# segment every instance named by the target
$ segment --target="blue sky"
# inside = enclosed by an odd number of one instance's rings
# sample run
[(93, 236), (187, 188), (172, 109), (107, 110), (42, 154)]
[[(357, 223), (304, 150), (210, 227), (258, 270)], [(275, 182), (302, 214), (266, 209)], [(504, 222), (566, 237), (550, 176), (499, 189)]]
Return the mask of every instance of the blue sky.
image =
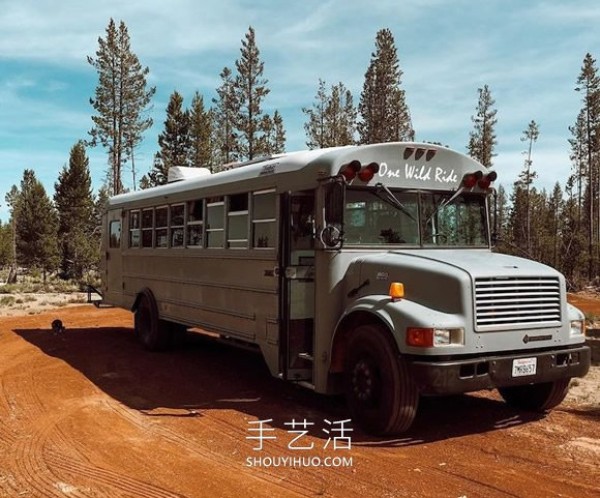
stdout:
[[(439, 141), (464, 153), (477, 101), (477, 89), (488, 83), (497, 104), (497, 144), (494, 162), (501, 183), (509, 190), (523, 166), (525, 145), (519, 137), (532, 119), (539, 123), (540, 137), (533, 150), (533, 169), (538, 171), (537, 187), (551, 189), (557, 180), (563, 184), (570, 171), (568, 131), (581, 107), (581, 96), (573, 90), (586, 52), (600, 58), (600, 6), (596, 0), (555, 1), (547, 0), (377, 0), (304, 0), (300, 2), (257, 0), (163, 0), (111, 0), (88, 3), (77, 0), (0, 0), (0, 221), (9, 219), (3, 196), (13, 184), (19, 184), (25, 168), (34, 169), (51, 197), (60, 170), (68, 161), (70, 148), (80, 139), (87, 139), (93, 112), (89, 102), (97, 83), (97, 75), (85, 58), (94, 55), (111, 17), (128, 25), (132, 49), (150, 70), (149, 83), (157, 88), (151, 113), (154, 121), (136, 158), (139, 177), (150, 168), (170, 95), (175, 89), (183, 95), (186, 107), (197, 90), (209, 103), (220, 83), (219, 74), (225, 66), (233, 68), (249, 25), (253, 27), (271, 91), (263, 103), (264, 112), (279, 110), (285, 121), (288, 151), (305, 148), (302, 107), (312, 104), (320, 77), (330, 86), (342, 81), (358, 101), (378, 29), (389, 28), (394, 35), (403, 74), (402, 83), (418, 140)], [(107, 152), (100, 147), (88, 150), (94, 188), (101, 186), (107, 167)], [(124, 184), (131, 188), (131, 175), (124, 171)]]

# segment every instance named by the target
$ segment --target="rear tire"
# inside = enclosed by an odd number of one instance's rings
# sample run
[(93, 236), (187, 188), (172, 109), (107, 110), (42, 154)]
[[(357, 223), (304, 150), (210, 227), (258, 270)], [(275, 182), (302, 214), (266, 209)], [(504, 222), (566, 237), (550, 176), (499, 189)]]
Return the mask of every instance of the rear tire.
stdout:
[(407, 363), (399, 354), (396, 346), (385, 329), (374, 325), (364, 325), (359, 327), (350, 335), (345, 360), (346, 397), (353, 418), (368, 433), (379, 436), (386, 436), (398, 434), (409, 429), (416, 415), (419, 399), (418, 389), (409, 374)]
[(159, 319), (158, 308), (154, 297), (152, 293), (149, 289), (145, 289), (139, 295), (138, 302), (134, 317), (134, 325), (135, 333), (144, 347), (150, 351), (157, 351), (164, 350), (169, 344), (169, 335), (168, 327), (165, 327), (163, 321)]
[(499, 393), (508, 404), (516, 408), (541, 412), (552, 409), (561, 403), (567, 395), (570, 381), (570, 379), (561, 379), (556, 381), (551, 382), (510, 387), (498, 388)]

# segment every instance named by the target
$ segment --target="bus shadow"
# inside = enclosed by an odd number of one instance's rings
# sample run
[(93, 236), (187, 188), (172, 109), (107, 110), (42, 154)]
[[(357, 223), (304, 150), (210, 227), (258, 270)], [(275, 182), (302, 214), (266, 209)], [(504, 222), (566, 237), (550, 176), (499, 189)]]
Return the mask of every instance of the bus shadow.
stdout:
[[(267, 425), (288, 431), (293, 420), (310, 422), (308, 433), (317, 438), (326, 439), (330, 437), (325, 424), (350, 419), (343, 398), (319, 395), (301, 387), (273, 378), (260, 355), (216, 342), (196, 334), (189, 336), (184, 347), (164, 353), (151, 353), (143, 350), (133, 335), (132, 329), (119, 327), (68, 329), (64, 334), (56, 335), (47, 329), (18, 329), (13, 331), (46, 354), (62, 360), (81, 373), (106, 394), (130, 408), (151, 417), (202, 417), (206, 411), (224, 409), (237, 411), (260, 420), (271, 420)], [(352, 444), (359, 446), (408, 446), (499, 430), (541, 419), (543, 415), (517, 411), (498, 400), (486, 395), (464, 395), (445, 398), (426, 398), (422, 402), (415, 422), (409, 432), (399, 438), (373, 438), (350, 423)]]

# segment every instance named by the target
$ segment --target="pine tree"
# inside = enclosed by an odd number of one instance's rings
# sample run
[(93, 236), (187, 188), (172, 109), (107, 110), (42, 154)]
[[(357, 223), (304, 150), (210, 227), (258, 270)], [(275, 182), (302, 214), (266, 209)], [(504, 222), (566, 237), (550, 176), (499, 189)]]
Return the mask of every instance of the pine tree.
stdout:
[(589, 254), (585, 249), (586, 243), (585, 238), (577, 220), (577, 214), (579, 210), (575, 185), (575, 177), (571, 176), (568, 180), (565, 187), (565, 191), (567, 198), (564, 203), (560, 216), (563, 221), (560, 240), (559, 259), (559, 264), (558, 269), (565, 275), (569, 288), (579, 288), (583, 282), (582, 278), (584, 274), (581, 269), (585, 269), (585, 276), (587, 280), (587, 271)]
[(590, 280), (596, 275), (598, 267), (600, 244), (600, 204), (598, 200), (600, 193), (600, 81), (595, 59), (588, 52), (584, 59), (582, 69), (577, 81), (577, 90), (583, 93), (583, 107), (578, 117), (577, 122), (572, 132), (576, 133), (572, 145), (572, 149), (580, 163), (578, 167), (585, 171), (586, 183), (584, 198), (585, 213), (582, 217), (585, 222), (588, 242), (588, 276)]
[(530, 223), (532, 237), (528, 240), (527, 226), (523, 231), (525, 236), (524, 247), (525, 252), (534, 260), (548, 264), (550, 252), (548, 249), (550, 235), (547, 223), (547, 215), (548, 197), (545, 188), (538, 192), (536, 188), (532, 187), (529, 192), (528, 198), (525, 188), (525, 210), (529, 209), (531, 214)]
[(341, 82), (331, 87), (331, 93), (327, 94), (324, 80), (319, 79), (319, 87), (312, 108), (302, 108), (303, 113), (307, 115), (308, 119), (304, 126), (307, 137), (306, 145), (311, 149), (354, 144), (355, 139), (357, 112), (353, 104), (353, 98), (351, 93)]
[(492, 159), (495, 155), (493, 150), (497, 143), (494, 129), (497, 122), (496, 116), (497, 112), (494, 108), (495, 102), (491, 95), (488, 85), (484, 85), (484, 88), (478, 88), (479, 98), (475, 116), (470, 117), (474, 124), (474, 130), (470, 132), (470, 136), (468, 146), (468, 154), (486, 167), (492, 167)]
[(536, 122), (533, 119), (529, 124), (526, 130), (523, 131), (523, 135), (520, 140), (528, 144), (523, 171), (520, 173), (518, 183), (525, 189), (526, 203), (526, 230), (527, 252), (531, 254), (531, 214), (530, 191), (533, 180), (537, 177), (537, 173), (531, 169), (533, 161), (532, 160), (532, 152), (533, 144), (539, 139), (539, 128)]
[(146, 78), (150, 69), (142, 67), (136, 55), (131, 51), (129, 34), (126, 26), (122, 20), (117, 30), (114, 20), (110, 19), (105, 38), (98, 38), (99, 47), (95, 58), (88, 56), (88, 63), (97, 70), (99, 81), (94, 97), (90, 102), (97, 114), (91, 117), (95, 126), (90, 130), (91, 146), (99, 143), (108, 149), (109, 155), (111, 192), (117, 194), (123, 191), (121, 170), (128, 157), (133, 160), (134, 149), (141, 143), (143, 132), (152, 125), (152, 119), (142, 116), (155, 92), (155, 87), (147, 88)]
[(168, 180), (168, 168), (162, 160), (159, 153), (155, 153), (153, 160), (153, 165), (150, 171), (140, 179), (140, 183), (139, 185), (142, 190), (160, 185), (166, 184)]
[(303, 107), (302, 112), (308, 117), (308, 121), (304, 125), (304, 127), (307, 138), (306, 144), (309, 149), (323, 148), (328, 146), (326, 138), (325, 110), (327, 105), (328, 97), (327, 97), (325, 80), (320, 79), (316, 96), (311, 108)]
[(362, 144), (388, 142), (414, 139), (414, 132), (408, 108), (405, 101), (405, 92), (400, 88), (402, 72), (399, 68), (399, 62), (393, 36), (389, 29), (381, 29), (376, 36), (376, 47), (365, 75), (365, 80), (358, 109), (361, 119), (357, 126)]
[(11, 265), (13, 261), (13, 232), (11, 222), (3, 224), (0, 220), (0, 267), (6, 267)]
[(328, 100), (325, 112), (325, 121), (327, 126), (328, 146), (340, 146), (353, 144), (356, 127), (357, 112), (353, 104), (353, 99), (351, 93), (341, 82), (331, 87), (331, 95)]
[(11, 265), (6, 283), (11, 284), (16, 283), (17, 277), (16, 245), (16, 208), (20, 193), (16, 185), (12, 185), (12, 186), (5, 196), (5, 202), (10, 208), (11, 217), (10, 218), (11, 231), (12, 235), (11, 248)]
[(562, 189), (558, 181), (556, 182), (551, 195), (548, 200), (548, 203), (545, 223), (549, 237), (544, 252), (546, 255), (546, 263), (555, 268), (558, 268), (560, 264), (560, 243), (563, 230), (563, 221), (562, 214), (564, 203)]
[(283, 153), (285, 149), (285, 131), (283, 125), (283, 119), (277, 110), (272, 118), (267, 113), (262, 117), (261, 127), (263, 134), (260, 140), (259, 150), (263, 155), (268, 156), (275, 154)]
[(238, 151), (241, 159), (252, 159), (263, 153), (260, 149), (261, 139), (263, 119), (263, 113), (261, 105), (263, 100), (270, 91), (267, 87), (268, 80), (263, 77), (264, 64), (260, 59), (260, 53), (256, 44), (254, 28), (250, 27), (243, 41), (242, 39), (241, 57), (236, 62), (237, 76), (234, 83), (235, 99), (238, 105), (238, 113), (236, 127), (239, 133)]
[(193, 98), (191, 108), (189, 112), (189, 133), (190, 139), (189, 160), (189, 164), (194, 167), (204, 167), (212, 169), (213, 151), (212, 135), (213, 127), (213, 119), (211, 110), (205, 110), (204, 99), (200, 93), (196, 92)]
[(189, 166), (190, 151), (191, 147), (190, 130), (190, 119), (189, 112), (183, 108), (183, 97), (175, 90), (171, 95), (166, 112), (167, 116), (164, 125), (164, 130), (158, 137), (159, 151), (155, 156), (152, 170), (149, 172), (148, 177), (152, 186), (161, 185), (167, 183), (168, 171), (172, 166)]
[(58, 218), (55, 210), (43, 186), (37, 179), (33, 170), (25, 170), (14, 208), (14, 215), (16, 219), (16, 252), (18, 264), (28, 268), (35, 268), (43, 270), (45, 279), (47, 272), (53, 271), (58, 267), (59, 257), (57, 234), (58, 224)]
[(526, 223), (527, 203), (525, 189), (518, 181), (514, 183), (513, 190), (511, 194), (511, 206), (509, 214), (508, 227), (508, 240), (510, 245), (509, 252), (517, 255), (526, 256), (532, 259), (532, 255), (526, 250), (527, 242)]
[(271, 154), (277, 154), (284, 153), (286, 144), (286, 134), (283, 121), (283, 118), (280, 113), (276, 110), (273, 116), (274, 134), (272, 138), (270, 148), (271, 150)]
[(586, 132), (586, 117), (584, 108), (579, 113), (575, 125), (568, 128), (573, 137), (569, 141), (571, 148), (570, 158), (572, 162), (573, 176), (574, 189), (577, 193), (576, 202), (575, 219), (577, 223), (577, 228), (581, 227), (583, 207), (583, 191), (588, 169), (587, 166), (587, 156), (585, 136)]
[(507, 242), (508, 220), (508, 203), (505, 189), (503, 185), (499, 185), (496, 193), (493, 198), (493, 219), (495, 223), (492, 228), (496, 241), (496, 250), (501, 253), (510, 252)]
[(84, 272), (97, 265), (99, 258), (99, 240), (93, 236), (95, 227), (93, 216), (94, 206), (89, 169), (89, 162), (83, 142), (79, 142), (72, 147), (70, 154), (69, 165), (63, 168), (55, 185), (54, 201), (58, 216), (58, 240), (60, 251), (60, 266), (62, 274), (65, 278), (81, 278)]
[(231, 70), (225, 66), (220, 75), (222, 81), (221, 85), (217, 90), (218, 98), (213, 99), (214, 108), (213, 113), (214, 122), (213, 131), (214, 134), (213, 139), (215, 154), (215, 164), (228, 164), (238, 159), (239, 140), (236, 128), (238, 113), (240, 106), (237, 100), (234, 84), (234, 79)]
[(108, 204), (109, 197), (109, 193), (106, 187), (104, 186), (99, 189), (99, 190), (94, 200), (92, 223), (94, 227), (94, 234), (98, 236), (101, 232), (102, 222), (102, 215), (106, 212)]

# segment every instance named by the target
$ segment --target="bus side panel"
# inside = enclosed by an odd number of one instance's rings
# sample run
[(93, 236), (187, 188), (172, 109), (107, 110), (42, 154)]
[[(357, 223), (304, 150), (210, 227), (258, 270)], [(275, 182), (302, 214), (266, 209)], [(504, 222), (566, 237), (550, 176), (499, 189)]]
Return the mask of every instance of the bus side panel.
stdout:
[(182, 249), (180, 257), (173, 258), (173, 249), (135, 249), (124, 252), (123, 265), (124, 301), (132, 305), (138, 292), (145, 287), (150, 288), (156, 298), (161, 319), (172, 321), (259, 345), (272, 372), (278, 372), (278, 338), (279, 332), (278, 309), (278, 280), (275, 270), (277, 262), (273, 251), (240, 252), (204, 249)]

